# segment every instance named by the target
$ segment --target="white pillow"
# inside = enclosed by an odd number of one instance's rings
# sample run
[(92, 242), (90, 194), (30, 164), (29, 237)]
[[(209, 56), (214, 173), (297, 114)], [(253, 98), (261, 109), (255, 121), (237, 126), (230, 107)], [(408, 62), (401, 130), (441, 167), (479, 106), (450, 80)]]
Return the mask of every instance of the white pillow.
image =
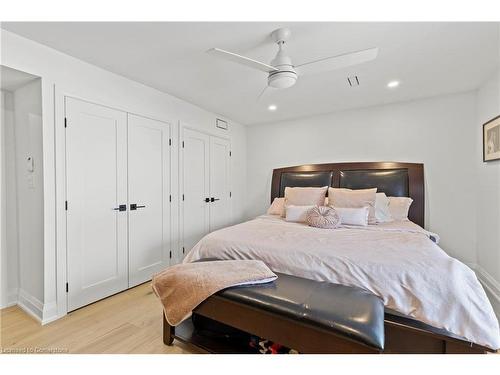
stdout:
[(345, 188), (328, 188), (329, 205), (334, 208), (354, 208), (369, 207), (369, 224), (376, 224), (375, 208), (375, 204), (377, 188), (365, 189), (358, 189), (354, 190)]
[(285, 205), (305, 206), (306, 205), (319, 206), (323, 206), (328, 187), (327, 186), (318, 188), (312, 187), (285, 187)]
[(285, 213), (285, 198), (283, 197), (276, 197), (273, 201), (270, 207), (268, 208), (267, 213), (269, 215), (279, 215), (283, 217)]
[(375, 216), (378, 224), (379, 223), (389, 222), (393, 221), (392, 217), (389, 210), (389, 198), (387, 197), (385, 193), (376, 193), (375, 210)]
[(335, 209), (340, 218), (341, 225), (348, 225), (367, 226), (368, 224), (369, 211), (369, 207), (354, 208), (343, 208), (340, 207)]
[(391, 217), (395, 220), (408, 220), (408, 212), (411, 205), (413, 201), (413, 199), (406, 197), (389, 197), (389, 210)]
[(316, 206), (315, 206), (310, 205), (304, 206), (287, 205), (285, 210), (286, 212), (285, 220), (289, 222), (294, 222), (305, 223), (307, 219), (309, 211)]

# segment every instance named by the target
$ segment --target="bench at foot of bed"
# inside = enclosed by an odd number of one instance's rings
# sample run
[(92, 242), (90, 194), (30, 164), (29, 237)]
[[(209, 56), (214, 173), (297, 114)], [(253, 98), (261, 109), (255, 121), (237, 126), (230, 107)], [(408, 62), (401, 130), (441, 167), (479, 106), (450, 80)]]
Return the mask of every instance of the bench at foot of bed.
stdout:
[[(453, 335), (390, 311), (385, 311), (381, 300), (363, 289), (305, 279), (278, 273), (278, 279), (273, 283), (256, 286), (235, 287), (224, 290), (210, 297), (195, 309), (194, 314), (237, 329), (272, 341), (296, 350), (301, 353), (330, 353), (334, 354), (351, 353), (487, 353), (488, 348), (468, 343)], [(174, 329), (163, 317), (163, 340), (166, 345), (171, 345), (174, 339), (196, 346), (213, 353), (232, 353), (245, 352), (245, 343), (238, 345), (223, 338), (215, 339), (202, 333), (203, 327), (196, 328), (190, 319)]]
[[(278, 273), (278, 279), (273, 283), (256, 286), (235, 287), (224, 290), (210, 297), (197, 307), (194, 313), (296, 350), (301, 353), (380, 353), (384, 346), (384, 308), (380, 299), (363, 289), (309, 280)], [(189, 331), (188, 324), (184, 324), (178, 334), (164, 319), (164, 341), (168, 346), (175, 337), (183, 341), (189, 341), (185, 335), (195, 338)], [(209, 351), (217, 351), (204, 347)], [(197, 337), (195, 341), (203, 340)]]

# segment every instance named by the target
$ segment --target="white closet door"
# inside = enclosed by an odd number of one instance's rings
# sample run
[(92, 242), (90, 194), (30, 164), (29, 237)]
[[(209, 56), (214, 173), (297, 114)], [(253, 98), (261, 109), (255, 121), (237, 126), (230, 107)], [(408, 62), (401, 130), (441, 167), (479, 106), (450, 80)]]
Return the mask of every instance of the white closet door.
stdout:
[(227, 226), (231, 224), (230, 178), (230, 144), (229, 140), (212, 136), (210, 139), (210, 195), (211, 199), (210, 208), (210, 232)]
[(126, 113), (101, 106), (66, 97), (66, 113), (67, 123), (66, 134), (67, 216), (67, 262), (68, 288), (68, 312), (75, 309), (123, 290), (128, 287), (127, 272), (127, 212), (118, 210), (119, 205), (127, 205), (127, 120)]
[(182, 206), (182, 229), (183, 247), (186, 253), (206, 234), (209, 232), (209, 207), (210, 203), (205, 201), (210, 197), (209, 192), (209, 170), (210, 144), (209, 135), (189, 129), (183, 127), (182, 144), (182, 190), (183, 195)]
[(169, 124), (129, 114), (128, 119), (128, 152), (129, 234), (129, 288), (151, 279), (152, 275), (170, 265), (170, 155), (169, 144), (170, 128)]

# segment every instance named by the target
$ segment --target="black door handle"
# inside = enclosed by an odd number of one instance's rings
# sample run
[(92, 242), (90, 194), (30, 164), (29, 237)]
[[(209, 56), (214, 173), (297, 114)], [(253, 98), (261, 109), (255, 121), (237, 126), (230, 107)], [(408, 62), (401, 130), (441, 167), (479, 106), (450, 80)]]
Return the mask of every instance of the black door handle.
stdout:
[(118, 207), (113, 208), (113, 210), (116, 210), (121, 212), (122, 211), (126, 211), (126, 206), (125, 204), (121, 204), (123, 205), (119, 205)]
[(213, 197), (209, 200), (212, 202), (221, 200)]
[(208, 203), (210, 202), (210, 198), (205, 198), (205, 202)]
[(130, 211), (135, 210), (139, 208), (145, 208), (146, 206), (144, 205), (130, 204), (130, 210), (132, 210)]

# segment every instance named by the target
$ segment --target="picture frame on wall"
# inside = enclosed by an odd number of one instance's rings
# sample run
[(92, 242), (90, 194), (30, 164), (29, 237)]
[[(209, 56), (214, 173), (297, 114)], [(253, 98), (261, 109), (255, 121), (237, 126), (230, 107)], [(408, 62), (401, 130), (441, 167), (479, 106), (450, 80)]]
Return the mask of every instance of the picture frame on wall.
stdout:
[(483, 124), (483, 162), (487, 162), (495, 160), (500, 160), (500, 115)]

